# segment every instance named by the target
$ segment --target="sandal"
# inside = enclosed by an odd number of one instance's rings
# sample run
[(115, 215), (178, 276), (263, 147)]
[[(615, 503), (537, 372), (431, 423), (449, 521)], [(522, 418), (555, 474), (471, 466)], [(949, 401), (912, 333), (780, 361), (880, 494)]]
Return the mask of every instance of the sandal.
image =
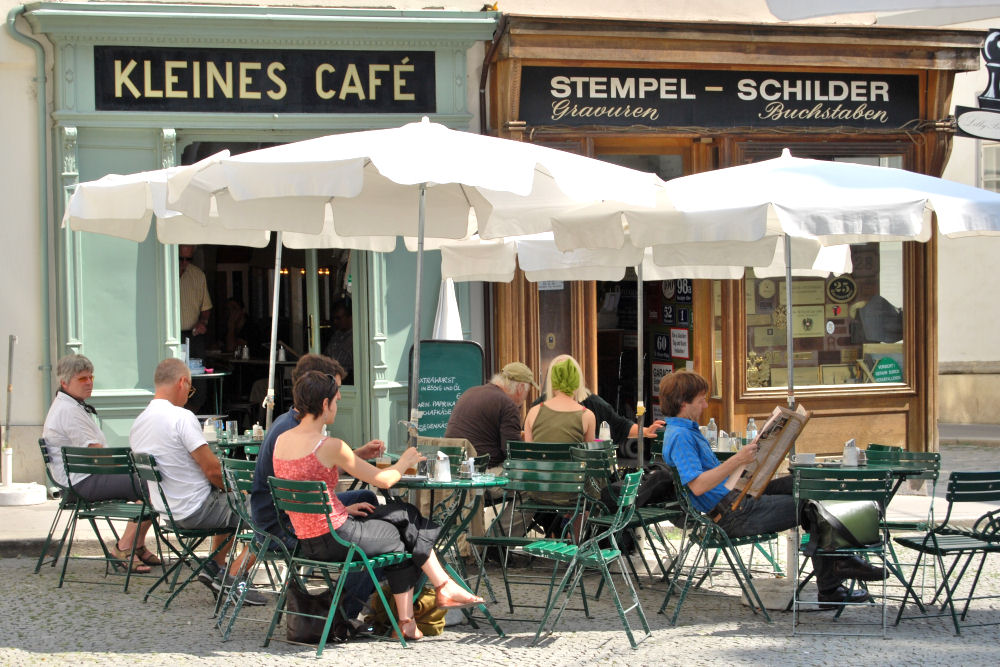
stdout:
[(142, 562), (140, 559), (125, 551), (118, 548), (117, 544), (113, 544), (108, 548), (108, 552), (118, 565), (127, 570), (131, 565), (131, 572), (139, 574), (143, 574), (151, 572), (151, 567)]
[[(422, 639), (424, 636), (417, 625), (415, 620), (412, 616), (408, 618), (398, 618), (398, 624), (405, 639), (414, 641)], [(398, 640), (398, 636), (394, 629), (391, 637)], [(412, 632), (408, 632), (407, 629), (412, 625)]]
[(144, 545), (140, 545), (136, 550), (136, 555), (145, 565), (154, 566), (162, 565), (162, 561), (156, 554), (151, 551)]
[(435, 588), (436, 594), (436, 607), (442, 609), (462, 609), (477, 606), (484, 603), (484, 599), (474, 595), (465, 591), (470, 597), (466, 599), (458, 599), (450, 597), (443, 592), (444, 587), (451, 581), (447, 581)]

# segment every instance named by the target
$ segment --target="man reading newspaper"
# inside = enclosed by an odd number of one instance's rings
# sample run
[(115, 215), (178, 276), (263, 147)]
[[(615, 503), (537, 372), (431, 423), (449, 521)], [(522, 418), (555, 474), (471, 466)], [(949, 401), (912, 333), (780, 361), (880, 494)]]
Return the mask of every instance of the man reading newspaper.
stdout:
[[(699, 430), (698, 421), (707, 404), (708, 382), (694, 372), (678, 371), (667, 375), (660, 381), (659, 398), (661, 411), (667, 417), (663, 442), (663, 457), (667, 465), (674, 466), (695, 507), (713, 519), (731, 538), (786, 530), (795, 527), (798, 515), (792, 495), (792, 478), (785, 476), (771, 480), (758, 498), (746, 495), (734, 510), (733, 505), (740, 493), (735, 487), (746, 466), (754, 460), (758, 447), (756, 441), (747, 445), (725, 462), (720, 462)], [(818, 599), (821, 608), (833, 609), (836, 605), (822, 603), (862, 602), (868, 599), (868, 591), (847, 589), (843, 584), (844, 579), (879, 580), (883, 578), (882, 568), (875, 567), (857, 557), (825, 557), (813, 556), (813, 564), (818, 590)]]

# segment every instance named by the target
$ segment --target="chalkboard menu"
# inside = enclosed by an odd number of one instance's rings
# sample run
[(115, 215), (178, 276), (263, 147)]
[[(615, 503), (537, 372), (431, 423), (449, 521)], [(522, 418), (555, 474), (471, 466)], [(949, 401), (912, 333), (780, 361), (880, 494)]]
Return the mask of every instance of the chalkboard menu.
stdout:
[[(472, 341), (422, 340), (420, 344), (420, 381), (418, 393), (418, 408), (423, 413), (419, 425), (419, 435), (430, 437), (443, 437), (453, 408), (460, 395), (468, 389), (485, 383), (484, 353), (481, 345)], [(411, 347), (409, 381), (413, 383), (412, 362), (413, 351)]]

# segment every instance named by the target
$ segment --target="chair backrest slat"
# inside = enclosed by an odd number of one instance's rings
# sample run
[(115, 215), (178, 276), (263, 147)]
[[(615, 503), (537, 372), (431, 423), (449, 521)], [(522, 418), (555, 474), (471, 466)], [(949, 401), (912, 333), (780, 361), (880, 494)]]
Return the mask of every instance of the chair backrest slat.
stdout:
[(974, 472), (952, 472), (949, 478), (946, 497), (949, 502), (993, 502), (1000, 501), (1000, 471), (978, 471)]
[(884, 505), (888, 498), (892, 482), (892, 471), (873, 469), (847, 470), (808, 468), (799, 468), (794, 471), (794, 481), (795, 491), (799, 499), (856, 501), (861, 500), (872, 500)]
[(70, 473), (112, 475), (131, 474), (131, 466), (129, 457), (130, 449), (126, 447), (111, 448), (105, 447), (63, 447), (61, 451), (66, 472)]
[(509, 458), (528, 460), (557, 460), (566, 461), (570, 460), (570, 448), (581, 445), (583, 443), (560, 443), (542, 442), (508, 441), (507, 446), (507, 454)]

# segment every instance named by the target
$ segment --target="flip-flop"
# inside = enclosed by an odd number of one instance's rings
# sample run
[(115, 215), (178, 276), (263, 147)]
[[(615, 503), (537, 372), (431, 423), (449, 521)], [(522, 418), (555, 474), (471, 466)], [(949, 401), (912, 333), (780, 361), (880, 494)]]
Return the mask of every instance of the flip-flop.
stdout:
[(136, 556), (145, 564), (151, 566), (155, 566), (162, 565), (162, 561), (156, 554), (149, 550), (146, 546), (143, 545), (136, 548)]
[(116, 543), (107, 548), (110, 556), (115, 559), (122, 568), (129, 568), (131, 565), (131, 572), (139, 574), (143, 574), (151, 572), (151, 567), (142, 562), (138, 557), (134, 557), (130, 554), (118, 548)]

